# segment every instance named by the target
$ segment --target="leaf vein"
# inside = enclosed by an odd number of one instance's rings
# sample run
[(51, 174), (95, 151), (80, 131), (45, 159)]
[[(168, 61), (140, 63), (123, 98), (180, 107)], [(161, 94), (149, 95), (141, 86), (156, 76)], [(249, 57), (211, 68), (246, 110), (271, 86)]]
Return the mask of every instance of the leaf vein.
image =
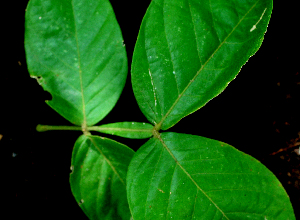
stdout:
[(82, 105), (83, 119), (82, 126), (84, 130), (86, 129), (86, 125), (87, 123), (86, 119), (85, 104), (84, 97), (83, 82), (83, 78), (82, 74), (81, 63), (79, 47), (78, 36), (78, 32), (76, 22), (76, 18), (74, 5), (74, 1), (72, 0), (72, 10), (74, 18), (75, 35), (77, 51), (79, 73), (80, 83), (81, 89)]
[(166, 219), (169, 213), (170, 215), (170, 211), (168, 211), (169, 210), (170, 202), (170, 198), (172, 194), (171, 195), (171, 190), (174, 178), (174, 174), (178, 164), (176, 164), (174, 168), (171, 181), (170, 186), (169, 192), (170, 192), (168, 196), (169, 196), (168, 200), (168, 204), (166, 209), (167, 211), (167, 213), (166, 211), (167, 214)]
[[(104, 153), (97, 145), (93, 139), (93, 138), (88, 136), (89, 139), (94, 146), (103, 157), (108, 164), (119, 179), (125, 187), (125, 182), (118, 172), (115, 167), (110, 160), (106, 157)], [(113, 182), (112, 180), (111, 182)]]
[[(172, 66), (173, 71), (171, 72), (175, 72), (174, 63), (174, 62), (170, 48), (170, 46), (167, 36), (166, 25), (164, 25), (165, 24), (165, 16), (163, 11), (163, 17), (164, 17), (163, 21), (164, 23), (163, 25), (164, 29), (164, 35), (167, 42), (168, 50), (171, 60)], [(176, 84), (178, 95), (178, 97), (180, 93), (179, 91), (178, 82), (175, 74), (171, 74), (174, 76)], [(163, 115), (163, 110), (162, 113)]]
[[(94, 42), (97, 41), (97, 37), (98, 37), (100, 33), (103, 29), (108, 21), (109, 20), (107, 16), (106, 18), (103, 24), (102, 24), (94, 38), (93, 38), (89, 44), (90, 45), (94, 45)], [(85, 65), (86, 69), (90, 64), (94, 64), (95, 60), (98, 59), (99, 59), (99, 54), (103, 53), (103, 50), (100, 49), (98, 53), (94, 55), (94, 59), (92, 59)], [(106, 39), (102, 46), (104, 47), (104, 46), (107, 42), (107, 41), (111, 39), (112, 37), (111, 38), (112, 33), (114, 30), (112, 29), (109, 34), (109, 35)], [(101, 47), (97, 45), (97, 47), (101, 48), (103, 47)]]
[(193, 16), (192, 15), (191, 7), (190, 2), (190, 0), (186, 0), (188, 1), (189, 9), (190, 14), (193, 25), (193, 28), (196, 41), (197, 47), (197, 49), (199, 60), (202, 67), (202, 62), (198, 45), (198, 38), (196, 32), (196, 28), (194, 27), (196, 27)]
[[(155, 168), (153, 172), (153, 174), (150, 181), (149, 186), (147, 193), (146, 201), (145, 204), (145, 210), (147, 210), (147, 208), (146, 208), (148, 205), (147, 203), (149, 194), (151, 187), (151, 185), (154, 179), (154, 176), (156, 172), (157, 168), (162, 156), (163, 150), (164, 149), (162, 149), (159, 157), (156, 164), (155, 163)], [(148, 219), (146, 217), (146, 212), (144, 212), (145, 214), (144, 219)], [(157, 144), (156, 142), (154, 148), (155, 148)]]
[[(38, 57), (34, 54), (32, 56), (34, 57), (36, 62), (37, 62), (42, 66), (47, 69), (51, 72), (52, 72), (52, 76), (50, 77), (57, 77), (61, 78), (62, 81), (64, 82), (76, 91), (81, 92), (81, 91), (76, 88), (66, 80), (65, 81), (64, 77), (62, 77), (62, 75), (57, 76), (57, 75), (54, 74), (58, 72), (57, 71), (52, 69), (47, 65), (46, 65), (40, 61)], [(37, 75), (37, 76), (41, 76), (43, 79), (43, 75)], [(35, 76), (36, 75), (31, 74), (31, 76)], [(27, 45), (27, 47), (30, 47), (30, 45)], [(51, 91), (51, 94), (55, 92)]]

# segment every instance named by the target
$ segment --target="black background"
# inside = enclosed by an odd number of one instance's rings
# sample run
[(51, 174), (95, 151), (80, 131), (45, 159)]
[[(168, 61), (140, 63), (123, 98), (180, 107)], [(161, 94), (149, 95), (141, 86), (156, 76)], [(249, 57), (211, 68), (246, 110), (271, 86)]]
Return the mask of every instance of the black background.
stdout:
[[(288, 4), (284, 1), (276, 0), (268, 30), (261, 48), (243, 67), (236, 79), (231, 82), (225, 91), (201, 109), (183, 119), (169, 131), (185, 133), (208, 137), (228, 143), (258, 159), (274, 173), (282, 183), (290, 197), (297, 217), (300, 218), (300, 214), (297, 208), (300, 204), (299, 173), (300, 157), (294, 151), (295, 147), (276, 153), (279, 149), (284, 149), (300, 141), (300, 114), (299, 33), (299, 19), (297, 5)], [(35, 131), (36, 124), (65, 125), (71, 124), (45, 104), (44, 100), (52, 97), (40, 87), (35, 80), (30, 78), (27, 70), (24, 49), (24, 17), (27, 0), (15, 2), (2, 10), (8, 16), (3, 19), (3, 63), (0, 78), (0, 138), (2, 173), (0, 182), (5, 183), (2, 195), (3, 211), (9, 210), (9, 219), (87, 219), (72, 196), (69, 184), (70, 162), (73, 145), (81, 132), (57, 131), (52, 131), (41, 133)], [(131, 1), (111, 0), (118, 21), (122, 31), (130, 65), (133, 50), (141, 21), (150, 1)], [(146, 118), (142, 115), (134, 98), (130, 82), (130, 73), (124, 91), (117, 104), (101, 124), (123, 121), (136, 121), (147, 122)], [(136, 150), (147, 140), (133, 140), (106, 135)]]

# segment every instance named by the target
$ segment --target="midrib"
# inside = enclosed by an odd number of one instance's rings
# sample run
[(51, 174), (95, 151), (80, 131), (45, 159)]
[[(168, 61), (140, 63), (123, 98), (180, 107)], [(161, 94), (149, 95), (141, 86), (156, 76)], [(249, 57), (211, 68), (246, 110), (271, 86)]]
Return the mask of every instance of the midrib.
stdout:
[(125, 186), (125, 182), (122, 177), (121, 177), (119, 173), (116, 169), (116, 168), (112, 163), (106, 156), (103, 152), (98, 146), (96, 142), (94, 140), (92, 136), (87, 136), (87, 137), (98, 151), (102, 156), (106, 162), (110, 167), (115, 174), (119, 179), (121, 183)]
[(85, 102), (84, 97), (83, 80), (82, 74), (81, 61), (79, 46), (78, 37), (77, 29), (76, 18), (74, 4), (72, 0), (72, 7), (74, 19), (75, 32), (75, 36), (77, 51), (78, 63), (79, 77), (81, 90), (82, 104), (83, 121), (81, 127), (82, 125), (82, 129), (84, 132), (87, 128), (86, 115)]
[(230, 220), (229, 219), (226, 215), (221, 209), (205, 192), (197, 183), (191, 176), (187, 170), (183, 167), (174, 155), (168, 147), (164, 141), (161, 137), (159, 133), (158, 132), (153, 136), (159, 140), (162, 145), (167, 151), (174, 160), (175, 162), (186, 175), (193, 183), (198, 190), (208, 199), (225, 218), (226, 219)]

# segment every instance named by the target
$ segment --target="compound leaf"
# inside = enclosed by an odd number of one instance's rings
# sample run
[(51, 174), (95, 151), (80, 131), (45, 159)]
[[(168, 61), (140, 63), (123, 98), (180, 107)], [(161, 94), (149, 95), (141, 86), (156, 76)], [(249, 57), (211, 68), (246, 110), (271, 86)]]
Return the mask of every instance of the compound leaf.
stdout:
[(31, 0), (28, 5), (26, 14), (25, 31), (25, 44), (27, 64), (31, 77), (36, 78), (41, 86), (52, 95), (52, 100), (47, 102), (51, 107), (73, 124), (84, 126), (90, 126), (98, 122), (109, 113), (117, 101), (125, 84), (127, 72), (127, 60), (126, 53), (120, 29), (115, 17), (113, 10), (108, 0), (66, 0), (62, 1), (54, 0)]
[(132, 215), (135, 220), (145, 220), (170, 219), (174, 220), (197, 219), (247, 219), (251, 220), (258, 219), (294, 220), (293, 209), (285, 190), (275, 176), (263, 165), (259, 161), (227, 144), (214, 140), (202, 137), (184, 134), (172, 133), (162, 133), (144, 144), (135, 154), (128, 168), (127, 183), (127, 195)]
[(210, 100), (222, 92), (230, 81), (234, 79), (247, 60), (257, 51), (261, 44), (269, 21), (272, 9), (272, 0), (152, 0), (152, 1), (143, 20), (134, 51), (132, 65), (132, 81), (134, 93), (141, 110), (150, 122), (165, 130), (174, 125), (182, 118), (202, 107)]
[(133, 156), (134, 151), (124, 145), (109, 139), (96, 136), (89, 136), (83, 135), (78, 138), (75, 144), (72, 156), (72, 172), (70, 175), (71, 190), (76, 200), (86, 215), (92, 220), (106, 219), (109, 220), (129, 220), (131, 215), (128, 206), (126, 194), (126, 174), (129, 163)]

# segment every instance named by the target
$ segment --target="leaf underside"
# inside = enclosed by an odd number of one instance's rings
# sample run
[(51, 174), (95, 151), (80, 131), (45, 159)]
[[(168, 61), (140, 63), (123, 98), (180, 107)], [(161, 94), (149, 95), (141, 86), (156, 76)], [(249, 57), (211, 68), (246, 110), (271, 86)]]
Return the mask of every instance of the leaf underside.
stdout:
[(202, 137), (184, 134), (172, 133), (162, 133), (160, 137), (151, 139), (136, 152), (129, 166), (127, 180), (127, 191), (129, 204), (134, 219), (138, 220), (175, 219), (173, 220), (196, 219), (266, 219), (288, 220), (295, 219), (290, 201), (283, 187), (273, 174), (263, 165), (259, 161), (227, 144), (214, 140)]
[(131, 149), (126, 146), (112, 140), (106, 138), (102, 138), (98, 136), (87, 136), (83, 135), (78, 138), (75, 144), (72, 156), (72, 171), (70, 178), (71, 189), (74, 196), (81, 208), (91, 220), (107, 219), (108, 220), (129, 220), (131, 215), (128, 206), (125, 187), (127, 170), (130, 161), (134, 153)]
[(107, 115), (114, 106), (120, 95), (126, 81), (127, 69), (127, 60), (126, 53), (120, 29), (111, 6), (108, 0), (66, 0), (62, 1), (52, 0), (31, 0), (28, 5), (26, 13), (25, 34), (25, 40), (26, 58), (29, 72), (32, 77), (36, 78), (41, 86), (52, 95), (52, 100), (46, 102), (57, 112), (72, 123), (77, 125), (86, 126), (94, 125)]
[(150, 122), (165, 130), (171, 127), (184, 117), (202, 107), (210, 100), (223, 91), (230, 81), (234, 79), (240, 70), (241, 66), (257, 51), (261, 44), (269, 21), (272, 9), (272, 0), (157, 0), (153, 0), (150, 5), (143, 20), (133, 55), (132, 68), (132, 83), (135, 96), (141, 110)]

